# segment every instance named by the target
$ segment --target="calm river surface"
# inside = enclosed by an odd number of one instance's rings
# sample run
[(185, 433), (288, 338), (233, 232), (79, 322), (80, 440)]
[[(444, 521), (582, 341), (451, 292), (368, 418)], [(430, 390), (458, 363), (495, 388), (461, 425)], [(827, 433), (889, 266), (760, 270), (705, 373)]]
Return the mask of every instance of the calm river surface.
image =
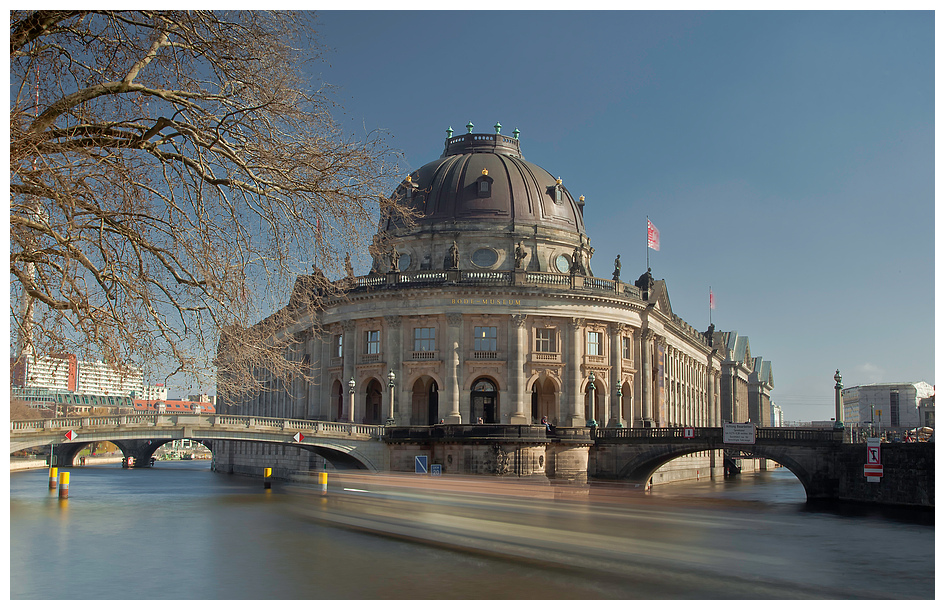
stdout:
[(807, 507), (801, 485), (784, 469), (728, 481), (675, 484), (644, 494), (616, 486), (592, 485), (590, 495), (556, 497), (548, 486), (498, 486), (476, 481), (331, 475), (327, 497), (314, 488), (276, 482), (268, 493), (259, 480), (209, 472), (209, 462), (161, 462), (153, 469), (125, 470), (115, 465), (71, 469), (70, 499), (63, 501), (47, 489), (47, 470), (10, 473), (10, 590), (12, 599), (640, 599), (934, 598), (934, 529), (932, 513), (861, 508), (840, 510)]

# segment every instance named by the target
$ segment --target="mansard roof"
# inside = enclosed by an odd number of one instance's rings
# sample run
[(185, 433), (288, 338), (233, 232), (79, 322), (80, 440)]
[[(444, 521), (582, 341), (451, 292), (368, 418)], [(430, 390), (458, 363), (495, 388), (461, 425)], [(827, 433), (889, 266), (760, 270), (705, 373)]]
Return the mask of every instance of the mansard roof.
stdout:
[(762, 384), (772, 387), (774, 386), (773, 374), (770, 361), (763, 360), (763, 358), (759, 356), (754, 358), (753, 365), (753, 371), (748, 378), (750, 382)]

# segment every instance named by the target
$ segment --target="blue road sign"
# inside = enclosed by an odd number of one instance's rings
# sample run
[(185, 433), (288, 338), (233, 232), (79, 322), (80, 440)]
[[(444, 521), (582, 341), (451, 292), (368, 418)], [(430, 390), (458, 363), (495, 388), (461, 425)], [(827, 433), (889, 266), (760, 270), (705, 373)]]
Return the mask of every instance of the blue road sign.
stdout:
[(431, 476), (441, 476), (442, 470), (442, 465), (440, 464), (434, 464), (432, 465), (431, 466)]
[(428, 460), (427, 456), (415, 456), (415, 474), (427, 474), (427, 466)]

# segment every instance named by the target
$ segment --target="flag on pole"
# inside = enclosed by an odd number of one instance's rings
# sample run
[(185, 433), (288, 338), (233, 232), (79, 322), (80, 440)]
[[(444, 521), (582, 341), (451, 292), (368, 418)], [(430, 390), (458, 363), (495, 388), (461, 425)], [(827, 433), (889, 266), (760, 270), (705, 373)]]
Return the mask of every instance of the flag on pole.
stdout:
[(658, 251), (660, 250), (659, 243), (659, 231), (652, 222), (647, 219), (648, 235), (648, 248)]
[(710, 290), (709, 299), (710, 309), (714, 310), (716, 308), (715, 306), (715, 302), (714, 295), (711, 289)]

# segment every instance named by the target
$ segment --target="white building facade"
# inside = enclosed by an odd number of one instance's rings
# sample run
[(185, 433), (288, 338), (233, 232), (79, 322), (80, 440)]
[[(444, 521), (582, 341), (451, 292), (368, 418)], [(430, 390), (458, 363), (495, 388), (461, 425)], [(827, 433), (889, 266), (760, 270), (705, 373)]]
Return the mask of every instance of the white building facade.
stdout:
[(869, 384), (844, 388), (842, 392), (845, 424), (856, 427), (868, 427), (871, 421), (876, 429), (902, 431), (926, 425), (927, 418), (923, 412), (928, 401), (923, 401), (934, 395), (934, 387), (926, 382), (881, 383)]

